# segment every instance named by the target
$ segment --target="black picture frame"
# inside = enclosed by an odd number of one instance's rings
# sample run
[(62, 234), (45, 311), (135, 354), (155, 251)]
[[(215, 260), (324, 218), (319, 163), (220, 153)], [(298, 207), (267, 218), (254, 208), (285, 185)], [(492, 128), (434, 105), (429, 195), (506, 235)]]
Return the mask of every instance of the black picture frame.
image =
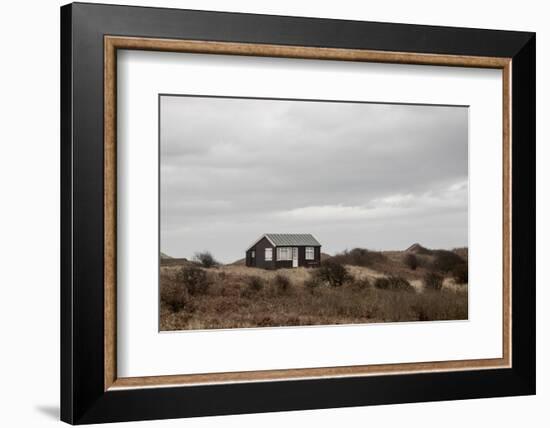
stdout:
[[(535, 394), (535, 100), (535, 33), (276, 16), (74, 3), (61, 7), (61, 420), (73, 424), (78, 424), (309, 409)], [(501, 57), (512, 58), (512, 344), (512, 367), (507, 369), (457, 371), (356, 377), (119, 390), (104, 391), (104, 244), (104, 162), (103, 139), (104, 35), (109, 35), (358, 49), (436, 54)]]

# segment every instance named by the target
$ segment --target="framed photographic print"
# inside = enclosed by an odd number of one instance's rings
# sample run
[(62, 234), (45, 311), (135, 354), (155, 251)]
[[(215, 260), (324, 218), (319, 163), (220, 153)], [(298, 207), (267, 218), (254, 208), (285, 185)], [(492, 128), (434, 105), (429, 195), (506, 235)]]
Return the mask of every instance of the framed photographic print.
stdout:
[(62, 167), (61, 400), (62, 420), (75, 424), (535, 394), (535, 37), (533, 33), (75, 3), (61, 8), (61, 145)]

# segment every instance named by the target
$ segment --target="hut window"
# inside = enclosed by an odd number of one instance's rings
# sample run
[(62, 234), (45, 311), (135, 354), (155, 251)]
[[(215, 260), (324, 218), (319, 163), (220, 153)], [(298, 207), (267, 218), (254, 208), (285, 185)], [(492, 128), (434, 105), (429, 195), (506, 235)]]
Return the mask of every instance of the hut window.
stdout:
[(277, 260), (282, 261), (287, 261), (292, 260), (292, 249), (288, 247), (280, 247), (282, 248), (277, 248)]
[(268, 261), (272, 261), (272, 248), (266, 248), (265, 251), (265, 260)]
[(255, 250), (251, 250), (251, 258), (255, 258)]
[(314, 260), (314, 247), (306, 247), (305, 252), (305, 259), (308, 260)]

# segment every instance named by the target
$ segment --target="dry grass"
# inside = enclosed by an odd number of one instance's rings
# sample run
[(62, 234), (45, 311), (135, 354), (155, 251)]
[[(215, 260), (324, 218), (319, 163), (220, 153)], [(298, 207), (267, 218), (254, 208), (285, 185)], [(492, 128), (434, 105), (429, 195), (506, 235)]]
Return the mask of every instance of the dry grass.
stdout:
[(325, 284), (307, 285), (314, 279), (313, 270), (304, 268), (271, 270), (266, 270), (236, 265), (228, 265), (205, 270), (209, 285), (205, 294), (197, 295), (186, 294), (182, 305), (174, 304), (174, 300), (179, 295), (178, 290), (182, 287), (177, 274), (181, 266), (161, 266), (161, 330), (207, 329), (341, 324), (407, 321), (448, 320), (467, 319), (468, 298), (467, 285), (456, 285), (450, 278), (445, 279), (442, 290), (437, 292), (424, 290), (423, 284), (416, 271), (407, 278), (415, 290), (409, 291), (379, 290), (372, 286), (376, 279), (387, 275), (371, 268), (356, 266), (346, 266), (352, 278), (341, 287), (331, 287)]

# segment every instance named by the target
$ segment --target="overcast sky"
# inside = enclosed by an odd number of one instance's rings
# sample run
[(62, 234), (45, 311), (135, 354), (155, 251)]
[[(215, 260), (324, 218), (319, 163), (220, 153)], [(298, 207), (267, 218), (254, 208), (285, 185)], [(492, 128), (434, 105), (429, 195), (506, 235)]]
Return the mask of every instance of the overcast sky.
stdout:
[(322, 251), (330, 254), (355, 247), (374, 249), (403, 249), (416, 242), (431, 248), (450, 248), (467, 245), (468, 108), (461, 107), (214, 98), (161, 96), (161, 251), (171, 256), (191, 258), (196, 251), (209, 250), (221, 261), (227, 263), (242, 258), (248, 246), (264, 233), (312, 233), (323, 245)]

